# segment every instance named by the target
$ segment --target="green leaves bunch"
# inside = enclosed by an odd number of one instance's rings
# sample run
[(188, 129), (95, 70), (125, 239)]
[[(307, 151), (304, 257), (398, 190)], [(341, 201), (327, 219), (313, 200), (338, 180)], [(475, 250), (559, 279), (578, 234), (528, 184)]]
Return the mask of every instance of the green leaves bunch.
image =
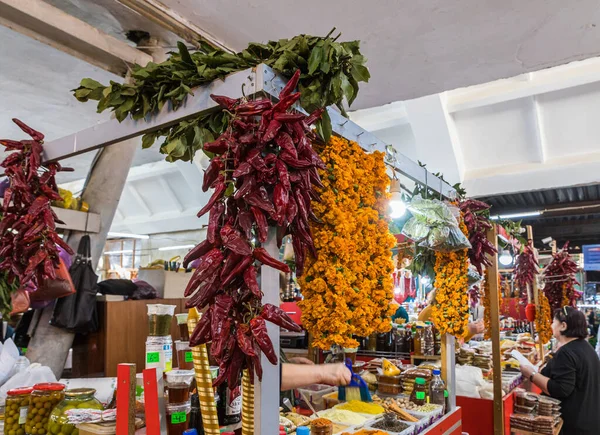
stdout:
[[(360, 41), (336, 42), (340, 35), (332, 37), (333, 30), (325, 37), (299, 35), (290, 39), (271, 41), (266, 44), (250, 43), (247, 48), (238, 53), (228, 53), (202, 42), (198, 50), (190, 53), (183, 43), (178, 43), (178, 51), (172, 53), (167, 61), (158, 64), (151, 62), (144, 66), (135, 65), (131, 72), (131, 83), (119, 83), (112, 81), (107, 87), (88, 77), (82, 80), (79, 87), (73, 90), (74, 95), (80, 102), (98, 101), (97, 110), (101, 112), (110, 109), (120, 122), (130, 116), (136, 121), (160, 110), (168, 102), (176, 110), (188, 95), (193, 95), (193, 88), (207, 84), (226, 75), (264, 63), (285, 77), (291, 77), (298, 68), (302, 73), (298, 87), (302, 95), (300, 104), (305, 111), (311, 112), (318, 108), (336, 105), (345, 117), (344, 99), (349, 107), (357, 97), (360, 82), (367, 82), (370, 77), (365, 58), (360, 52)], [(143, 147), (150, 147), (158, 137), (166, 137), (160, 150), (171, 161), (192, 159), (195, 152), (226, 129), (229, 117), (225, 112), (201, 115), (143, 137)], [(317, 125), (318, 134), (327, 142), (332, 133), (331, 121), (326, 111)]]

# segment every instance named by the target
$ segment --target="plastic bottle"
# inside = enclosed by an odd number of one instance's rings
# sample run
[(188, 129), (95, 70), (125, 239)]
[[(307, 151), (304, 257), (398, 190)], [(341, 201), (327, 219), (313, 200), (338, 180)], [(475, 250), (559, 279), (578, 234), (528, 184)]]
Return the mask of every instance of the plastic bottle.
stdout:
[(426, 325), (422, 331), (421, 348), (422, 355), (430, 356), (434, 356), (435, 340), (433, 331), (432, 326), (428, 321)]
[(417, 355), (423, 355), (422, 351), (422, 347), (423, 327), (421, 326), (417, 326), (416, 332), (413, 339), (414, 343), (414, 353)]
[(310, 435), (310, 428), (307, 426), (298, 426), (296, 430), (296, 435)]
[(440, 405), (445, 408), (445, 383), (441, 378), (441, 374), (440, 370), (433, 370), (433, 377), (430, 383), (429, 387), (429, 391), (430, 403)]

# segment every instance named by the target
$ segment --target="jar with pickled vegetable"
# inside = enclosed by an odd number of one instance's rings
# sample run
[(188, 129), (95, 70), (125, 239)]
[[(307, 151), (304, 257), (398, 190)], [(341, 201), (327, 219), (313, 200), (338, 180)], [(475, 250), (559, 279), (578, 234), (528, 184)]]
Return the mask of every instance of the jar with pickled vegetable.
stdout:
[(43, 383), (34, 385), (29, 404), (26, 420), (24, 427), (26, 435), (47, 435), (48, 429), (49, 417), (54, 407), (64, 399), (64, 385), (59, 383)]
[(26, 421), (28, 408), (30, 403), (30, 395), (33, 391), (33, 387), (27, 387), (8, 390), (5, 405), (4, 430), (4, 435), (25, 435), (24, 426)]
[(101, 411), (104, 409), (101, 403), (94, 397), (96, 390), (91, 388), (79, 388), (65, 391), (65, 398), (55, 407), (50, 416), (50, 420), (48, 429), (48, 433), (52, 435), (78, 435), (79, 431), (74, 424), (69, 423), (69, 419), (67, 411), (75, 409), (82, 410), (97, 410)]

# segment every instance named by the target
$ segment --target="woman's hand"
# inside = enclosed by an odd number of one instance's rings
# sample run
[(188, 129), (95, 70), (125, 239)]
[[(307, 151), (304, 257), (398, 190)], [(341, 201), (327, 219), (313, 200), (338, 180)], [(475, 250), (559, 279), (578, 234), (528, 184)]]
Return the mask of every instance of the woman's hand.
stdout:
[(314, 365), (314, 362), (306, 358), (302, 357), (294, 357), (289, 359), (289, 362), (294, 364), (313, 365)]
[(328, 385), (337, 386), (341, 385), (344, 386), (349, 384), (351, 379), (351, 373), (349, 369), (343, 364), (339, 363), (337, 364), (324, 364), (319, 366), (321, 373), (321, 379), (320, 383)]
[(481, 334), (485, 331), (485, 327), (483, 321), (480, 319), (475, 322), (469, 323), (468, 326), (469, 332), (473, 335)]
[(521, 372), (526, 379), (529, 379), (532, 374), (536, 372), (536, 370), (533, 366), (526, 364), (527, 365), (522, 365), (520, 368)]

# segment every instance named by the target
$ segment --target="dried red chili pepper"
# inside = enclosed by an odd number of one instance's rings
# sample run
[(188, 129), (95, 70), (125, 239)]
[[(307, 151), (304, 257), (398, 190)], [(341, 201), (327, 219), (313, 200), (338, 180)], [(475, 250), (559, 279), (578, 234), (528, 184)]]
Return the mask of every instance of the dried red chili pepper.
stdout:
[(246, 200), (248, 204), (259, 208), (263, 210), (272, 216), (275, 212), (275, 208), (269, 199), (267, 191), (264, 186), (260, 186), (260, 187), (252, 192), (246, 196)]
[(20, 127), (22, 131), (23, 131), (30, 136), (31, 136), (34, 141), (39, 141), (39, 142), (43, 141), (43, 140), (45, 136), (41, 133), (35, 130), (28, 126), (17, 118), (13, 118), (12, 121)]
[(276, 136), (280, 129), (282, 125), (282, 123), (276, 120), (271, 120), (268, 125), (264, 134), (262, 138), (262, 143), (267, 143), (273, 140)]
[(190, 338), (190, 346), (195, 347), (208, 342), (211, 341), (212, 337), (211, 327), (212, 325), (212, 314), (210, 310), (209, 310), (203, 314), (197, 324)]
[(284, 150), (284, 151), (279, 154), (279, 159), (281, 160), (293, 168), (300, 169), (307, 169), (313, 166), (312, 162), (306, 160), (302, 160), (294, 157), (293, 155), (288, 152)]
[(243, 277), (245, 283), (253, 294), (260, 299), (262, 297), (262, 293), (258, 284), (256, 270), (253, 265), (252, 267), (247, 267), (244, 272)]
[(213, 100), (218, 104), (223, 107), (229, 110), (231, 110), (238, 104), (238, 100), (226, 96), (222, 96), (211, 94), (210, 97)]
[(302, 328), (298, 325), (291, 319), (287, 313), (278, 307), (271, 304), (264, 304), (260, 316), (266, 320), (276, 325), (286, 329), (290, 331), (297, 332), (301, 332)]
[(249, 325), (245, 324), (239, 324), (236, 333), (237, 342), (240, 349), (244, 354), (250, 357), (254, 357), (256, 355), (250, 334), (250, 329)]
[(264, 172), (269, 171), (267, 167), (264, 160), (261, 155), (261, 151), (257, 149), (253, 149), (248, 152), (246, 157), (246, 161), (259, 172)]
[(200, 264), (193, 274), (188, 284), (184, 296), (187, 297), (203, 282), (208, 278), (214, 274), (220, 269), (223, 259), (224, 259), (223, 254), (220, 249), (214, 248), (203, 256), (201, 258)]
[(220, 230), (220, 234), (224, 247), (240, 255), (247, 256), (251, 256), (252, 250), (248, 242), (241, 237), (240, 233), (236, 230), (229, 224), (225, 224)]
[(241, 198), (248, 194), (256, 188), (257, 182), (256, 178), (252, 175), (245, 176), (242, 184), (240, 188), (235, 192), (234, 197), (236, 200)]
[(286, 273), (290, 273), (290, 269), (286, 264), (275, 259), (263, 248), (255, 248), (253, 252), (254, 258), (264, 264)]
[(216, 244), (219, 239), (219, 228), (220, 221), (225, 211), (225, 205), (220, 202), (215, 204), (215, 206), (210, 209), (209, 216), (207, 231), (207, 240), (212, 244)]
[(223, 162), (219, 156), (215, 156), (211, 161), (204, 173), (202, 188), (203, 191), (206, 192), (218, 178), (219, 174), (224, 168)]
[(282, 150), (286, 152), (290, 155), (295, 159), (299, 158), (298, 157), (297, 151), (293, 141), (291, 137), (288, 133), (280, 131), (276, 137), (275, 142)]
[(268, 234), (268, 225), (267, 220), (264, 214), (258, 207), (252, 206), (251, 209), (256, 223), (258, 240), (262, 243), (266, 242)]
[(277, 365), (278, 359), (274, 351), (273, 344), (269, 337), (264, 319), (260, 317), (254, 317), (250, 322), (250, 326), (251, 332), (254, 337), (256, 342), (271, 364)]
[(274, 203), (276, 211), (277, 219), (277, 223), (282, 226), (286, 220), (287, 214), (287, 209), (289, 200), (288, 191), (283, 185), (282, 183), (279, 183), (275, 186), (273, 195)]
[(227, 286), (233, 279), (242, 275), (243, 271), (251, 265), (254, 261), (252, 256), (248, 256), (243, 259), (222, 281), (222, 286)]
[(226, 185), (222, 176), (220, 176), (218, 182), (217, 180), (217, 185), (214, 192), (205, 206), (198, 212), (197, 217), (201, 217), (209, 211), (217, 201), (223, 197), (226, 190)]
[(285, 98), (292, 93), (298, 84), (301, 75), (301, 71), (298, 69), (289, 80), (285, 86), (284, 86), (279, 95), (280, 100)]
[(254, 171), (254, 169), (250, 163), (246, 161), (247, 162), (243, 162), (234, 170), (233, 175), (233, 177), (236, 178), (246, 175), (247, 175)]

